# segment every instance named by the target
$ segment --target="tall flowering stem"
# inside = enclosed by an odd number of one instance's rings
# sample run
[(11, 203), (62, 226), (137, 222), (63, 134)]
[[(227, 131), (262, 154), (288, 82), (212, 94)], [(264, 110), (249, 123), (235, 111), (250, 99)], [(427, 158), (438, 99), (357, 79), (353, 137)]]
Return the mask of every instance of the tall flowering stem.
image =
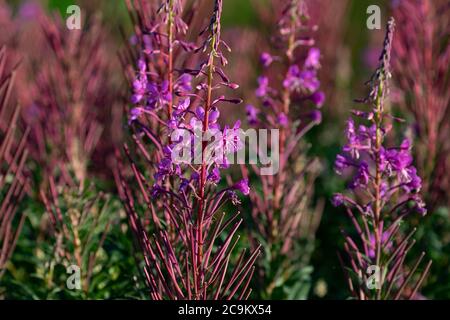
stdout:
[[(254, 172), (262, 186), (262, 190), (250, 190), (250, 196), (252, 203), (252, 216), (256, 229), (251, 238), (264, 241), (270, 253), (267, 258), (266, 268), (261, 268), (260, 276), (261, 296), (266, 298), (279, 297), (295, 299), (301, 298), (295, 288), (301, 287), (300, 282), (303, 277), (300, 271), (307, 265), (312, 241), (320, 220), (320, 205), (316, 210), (312, 209), (313, 182), (321, 166), (317, 159), (309, 159), (306, 155), (307, 146), (301, 138), (322, 120), (320, 109), (324, 102), (324, 94), (320, 89), (320, 82), (316, 76), (320, 66), (320, 50), (314, 46), (314, 41), (311, 34), (316, 28), (310, 24), (306, 3), (300, 0), (293, 0), (284, 5), (278, 24), (278, 32), (275, 42), (278, 47), (282, 46), (281, 52), (269, 53), (265, 52), (261, 54), (261, 62), (265, 73), (257, 79), (259, 86), (255, 92), (256, 97), (260, 100), (258, 108), (252, 105), (247, 106), (248, 123), (254, 127), (262, 129), (279, 129), (279, 139), (270, 151), (272, 155), (279, 154), (279, 169), (272, 175), (263, 175), (255, 164), (250, 172), (247, 167), (243, 167), (244, 175), (250, 177)], [(301, 239), (306, 239), (308, 244), (304, 246), (300, 245)], [(293, 287), (290, 296), (285, 295), (289, 290), (283, 288)]]
[[(287, 10), (286, 15), (280, 22), (285, 24), (285, 26), (288, 39), (288, 43), (286, 53), (287, 62), (291, 65), (294, 63), (294, 57), (295, 43), (297, 32), (297, 24), (301, 14), (304, 13), (299, 8), (298, 1), (292, 1)], [(289, 86), (284, 86), (282, 94), (282, 111), (284, 115), (288, 115), (291, 102), (291, 94)], [(279, 209), (281, 193), (282, 191), (280, 187), (282, 175), (278, 175), (274, 187), (274, 209)], [(285, 150), (286, 132), (285, 127), (281, 125), (280, 132), (280, 154), (284, 154)], [(280, 167), (282, 172), (285, 164), (281, 160)]]
[(450, 205), (448, 191), (450, 187), (450, 143), (448, 138), (450, 134), (450, 103), (449, 80), (450, 46), (447, 41), (448, 35), (448, 19), (450, 8), (447, 1), (431, 1), (413, 0), (411, 1), (396, 1), (393, 5), (393, 14), (398, 22), (397, 40), (394, 44), (393, 64), (397, 71), (396, 84), (403, 94), (404, 100), (400, 106), (413, 115), (415, 122), (413, 128), (413, 136), (417, 138), (416, 156), (419, 170), (424, 179), (423, 192), (432, 213), (437, 206)]
[[(202, 130), (204, 135), (209, 129), (209, 116), (212, 106), (212, 101), (213, 81), (215, 69), (214, 60), (218, 53), (220, 42), (220, 22), (222, 6), (222, 0), (219, 0), (215, 2), (214, 14), (210, 23), (210, 37), (209, 39), (210, 45), (207, 63), (206, 67), (207, 77), (206, 101), (202, 125)], [(198, 238), (197, 240), (200, 245), (200, 252), (198, 256), (199, 262), (198, 260), (199, 265), (203, 257), (203, 226), (204, 214), (205, 192), (207, 165), (205, 157), (205, 152), (207, 145), (207, 141), (202, 141), (202, 159), (200, 179), (200, 189), (198, 211), (198, 224), (197, 228), (198, 232)]]
[[(221, 138), (212, 155), (207, 150), (208, 145), (202, 138), (212, 130), (221, 133), (218, 121), (220, 115), (219, 106), (224, 103), (239, 103), (241, 99), (229, 99), (223, 96), (215, 96), (216, 90), (226, 87), (233, 89), (239, 87), (231, 82), (219, 66), (215, 64), (216, 57), (225, 65), (227, 61), (220, 50), (222, 46), (228, 47), (220, 38), (220, 21), (222, 9), (222, 0), (216, 0), (210, 24), (199, 34), (206, 38), (195, 51), (201, 58), (198, 66), (191, 68), (180, 62), (179, 73), (184, 85), (178, 85), (171, 118), (164, 119), (166, 100), (155, 98), (164, 96), (165, 86), (158, 86), (159, 81), (166, 78), (163, 72), (146, 77), (147, 64), (140, 63), (139, 81), (148, 81), (135, 102), (141, 104), (130, 112), (131, 125), (138, 121), (137, 132), (133, 137), (136, 144), (136, 153), (144, 156), (146, 164), (140, 165), (133, 150), (127, 144), (124, 149), (132, 170), (127, 170), (123, 164), (117, 174), (118, 189), (128, 215), (131, 227), (138, 245), (144, 256), (145, 265), (144, 272), (151, 299), (245, 299), (252, 293), (249, 286), (254, 270), (253, 265), (259, 254), (259, 247), (248, 254), (244, 250), (232, 266), (232, 253), (239, 240), (236, 234), (242, 222), (238, 211), (229, 217), (220, 211), (226, 203), (237, 205), (239, 201), (236, 190), (247, 196), (249, 192), (248, 181), (244, 179), (227, 188), (218, 190), (217, 185), (221, 179), (221, 170), (228, 166), (227, 158), (239, 149), (240, 142), (236, 133), (239, 122), (231, 128), (225, 126)], [(155, 162), (143, 146), (143, 141), (146, 137), (153, 142), (160, 157)], [(195, 155), (195, 159), (178, 161), (174, 156), (180, 146), (188, 148), (187, 155)], [(131, 171), (139, 188), (134, 191), (126, 176), (127, 171)], [(152, 123), (158, 123), (160, 131), (152, 131)], [(144, 57), (149, 61), (156, 61), (153, 56)], [(155, 65), (148, 63), (148, 69), (154, 69)], [(195, 88), (191, 88), (191, 80), (197, 84)], [(136, 116), (136, 108), (142, 112)], [(217, 82), (216, 74), (222, 80)], [(140, 211), (144, 213), (144, 217), (139, 216)], [(173, 42), (180, 44), (180, 39)], [(198, 146), (194, 141), (200, 141)]]
[(6, 47), (1, 47), (0, 50), (0, 280), (6, 269), (6, 265), (13, 252), (23, 225), (25, 220), (25, 214), (20, 214), (16, 215), (17, 208), (25, 193), (27, 182), (27, 178), (24, 172), (24, 168), (28, 153), (26, 147), (26, 142), (29, 130), (21, 134), (18, 122), (20, 110), (16, 105), (12, 109), (11, 96), (15, 75), (15, 68), (11, 69), (9, 63), (6, 51)]
[[(129, 40), (126, 49), (121, 53), (120, 57), (129, 85), (132, 89), (131, 102), (132, 106), (128, 113), (128, 123), (133, 132), (136, 150), (130, 152), (143, 156), (141, 160), (147, 165), (148, 175), (156, 177), (160, 169), (160, 161), (166, 157), (163, 146), (170, 141), (170, 132), (177, 126), (173, 113), (174, 105), (177, 109), (181, 106), (189, 107), (191, 101), (185, 97), (192, 89), (192, 75), (182, 71), (190, 65), (185, 60), (185, 53), (191, 53), (196, 46), (192, 43), (182, 41), (188, 30), (188, 25), (184, 20), (190, 22), (194, 13), (190, 17), (184, 18), (182, 13), (186, 3), (180, 0), (148, 1), (125, 0), (134, 28), (133, 34)], [(163, 203), (157, 201), (153, 204), (157, 208), (153, 210), (163, 210)], [(146, 216), (144, 225), (149, 226), (149, 220)], [(196, 63), (195, 57), (192, 62)], [(170, 180), (165, 182), (171, 184)], [(167, 225), (171, 225), (170, 220)]]
[(346, 270), (350, 289), (355, 297), (362, 300), (371, 299), (397, 299), (402, 298), (413, 299), (430, 268), (431, 261), (427, 263), (424, 270), (414, 278), (415, 274), (424, 256), (424, 252), (410, 269), (405, 264), (406, 255), (415, 242), (410, 240), (415, 230), (405, 236), (400, 223), (415, 212), (426, 215), (425, 205), (420, 197), (421, 181), (413, 164), (413, 159), (410, 153), (411, 143), (407, 138), (398, 146), (387, 147), (385, 142), (387, 135), (392, 130), (392, 121), (402, 121), (388, 114), (385, 103), (389, 88), (388, 82), (391, 77), (390, 62), (394, 31), (394, 21), (392, 17), (388, 23), (383, 49), (379, 61), (379, 65), (369, 82), (371, 91), (368, 97), (360, 101), (372, 107), (370, 111), (352, 110), (353, 115), (368, 123), (357, 126), (351, 117), (347, 123), (347, 143), (343, 148), (343, 153), (337, 156), (335, 167), (337, 174), (343, 174), (348, 171), (356, 172), (348, 187), (355, 197), (337, 193), (333, 199), (334, 206), (345, 205), (348, 214), (356, 230), (357, 240), (343, 230), (345, 241), (344, 247), (348, 259), (342, 262), (350, 266)]

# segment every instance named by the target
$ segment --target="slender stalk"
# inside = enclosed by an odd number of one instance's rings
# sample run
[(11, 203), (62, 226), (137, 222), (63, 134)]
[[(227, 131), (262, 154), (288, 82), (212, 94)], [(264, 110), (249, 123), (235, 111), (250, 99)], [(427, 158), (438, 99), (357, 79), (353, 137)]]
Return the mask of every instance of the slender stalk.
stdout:
[[(293, 0), (291, 11), (291, 27), (290, 34), (288, 40), (288, 47), (286, 53), (288, 63), (289, 67), (294, 61), (295, 40), (296, 36), (296, 22), (299, 17), (296, 15), (297, 2)], [(281, 187), (284, 173), (283, 171), (284, 167), (284, 161), (281, 161), (279, 174), (276, 176), (274, 186), (274, 210), (278, 209), (280, 206), (280, 201), (282, 193)], [(286, 115), (290, 114), (289, 113), (289, 108), (291, 103), (291, 99), (290, 95), (289, 88), (285, 87), (283, 90), (283, 108), (282, 112)], [(280, 159), (284, 159), (285, 148), (286, 140), (286, 130), (283, 125), (280, 129), (280, 145), (279, 149), (280, 153)]]
[[(375, 176), (375, 196), (374, 219), (374, 231), (375, 237), (376, 259), (376, 265), (381, 268), (380, 264), (381, 256), (381, 245), (382, 229), (380, 234), (381, 206), (381, 185), (382, 173), (380, 167), (380, 152), (382, 144), (382, 134), (381, 130), (382, 120), (382, 109), (381, 102), (383, 91), (383, 84), (381, 81), (377, 95), (376, 104), (376, 118), (375, 122), (376, 126), (376, 139), (375, 154), (376, 162), (375, 167), (376, 171)], [(381, 296), (381, 289), (377, 291), (377, 296), (379, 300)]]
[[(202, 288), (203, 276), (202, 266), (203, 256), (203, 225), (204, 215), (205, 195), (206, 173), (207, 165), (204, 158), (207, 145), (207, 141), (202, 141), (202, 159), (200, 181), (199, 200), (197, 226), (197, 242), (198, 248), (197, 265), (199, 269), (198, 274), (199, 287)], [(211, 108), (212, 100), (213, 81), (214, 65), (214, 57), (216, 54), (215, 50), (216, 44), (216, 35), (213, 29), (210, 45), (210, 52), (208, 60), (208, 74), (207, 93), (205, 109), (202, 127), (202, 137), (209, 127), (209, 112)], [(216, 25), (212, 26), (215, 30)]]
[(174, 0), (169, 0), (169, 4), (168, 21), (167, 25), (168, 31), (167, 29), (168, 37), (168, 62), (169, 68), (168, 73), (169, 91), (170, 99), (168, 107), (168, 119), (170, 120), (172, 117), (173, 103), (174, 99), (173, 88), (174, 84), (173, 83), (173, 51), (174, 29), (174, 12), (173, 14), (174, 6)]

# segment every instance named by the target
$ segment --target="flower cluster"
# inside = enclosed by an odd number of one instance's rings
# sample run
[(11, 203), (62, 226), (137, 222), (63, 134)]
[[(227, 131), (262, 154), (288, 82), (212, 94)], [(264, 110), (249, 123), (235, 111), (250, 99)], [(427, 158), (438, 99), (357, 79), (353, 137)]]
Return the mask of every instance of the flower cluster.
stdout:
[[(264, 106), (264, 112), (260, 112), (252, 105), (247, 106), (247, 114), (249, 123), (255, 125), (260, 121), (265, 125), (280, 127), (286, 127), (291, 123), (288, 115), (290, 102), (296, 102), (311, 101), (316, 108), (321, 108), (325, 101), (325, 95), (323, 91), (320, 91), (320, 84), (317, 73), (320, 67), (320, 50), (315, 47), (311, 47), (301, 63), (297, 60), (295, 55), (296, 49), (302, 46), (313, 46), (315, 42), (311, 39), (306, 39), (298, 37), (298, 33), (308, 28), (301, 19), (308, 19), (307, 7), (304, 1), (290, 1), (284, 9), (279, 24), (280, 34), (281, 38), (285, 40), (287, 46), (284, 58), (279, 56), (273, 56), (267, 52), (262, 53), (260, 59), (262, 65), (266, 70), (272, 65), (277, 62), (288, 65), (285, 75), (281, 82), (283, 88), (271, 87), (269, 75), (263, 75), (258, 78), (258, 87), (254, 93), (261, 101)], [(320, 111), (314, 110), (308, 114), (314, 122), (320, 123), (321, 119)], [(271, 79), (275, 83), (279, 83), (280, 79)]]
[[(294, 99), (311, 101), (316, 108), (321, 108), (325, 101), (325, 94), (320, 89), (320, 82), (317, 77), (317, 72), (320, 67), (319, 58), (320, 60), (320, 49), (313, 47), (309, 49), (308, 54), (301, 67), (299, 64), (294, 64), (289, 67), (282, 83), (283, 87), (288, 94), (292, 95)], [(275, 88), (270, 87), (269, 77), (264, 75), (258, 78), (258, 87), (255, 92), (255, 96), (261, 99), (262, 103), (265, 107), (264, 112), (260, 113), (258, 109), (251, 105), (246, 105), (247, 114), (247, 118), (250, 124), (255, 125), (261, 121), (276, 125), (279, 127), (288, 127), (289, 120), (284, 109), (283, 104), (284, 97), (279, 95), (279, 90)], [(267, 69), (274, 61), (283, 60), (277, 57), (273, 57), (268, 53), (264, 52), (261, 56), (262, 65)], [(320, 123), (322, 118), (319, 110), (308, 113), (315, 122)]]
[[(176, 130), (182, 130), (189, 133), (190, 137), (181, 137), (177, 140), (160, 140), (161, 159), (157, 165), (155, 175), (155, 190), (156, 194), (168, 177), (175, 175), (181, 177), (180, 190), (189, 185), (200, 185), (202, 175), (194, 170), (189, 177), (184, 177), (180, 164), (173, 161), (173, 153), (176, 147), (182, 147), (182, 143), (187, 143), (186, 147), (191, 147), (192, 158), (196, 156), (195, 139), (202, 141), (202, 137), (205, 132), (213, 130), (223, 130), (223, 142), (214, 144), (216, 154), (221, 154), (221, 158), (205, 159), (207, 165), (205, 182), (216, 184), (220, 181), (219, 169), (228, 167), (227, 160), (230, 155), (238, 150), (240, 145), (238, 130), (241, 122), (237, 121), (231, 129), (227, 125), (222, 129), (218, 121), (220, 114), (218, 107), (221, 102), (240, 103), (240, 99), (226, 99), (223, 95), (214, 100), (207, 101), (200, 93), (205, 92), (208, 96), (208, 90), (215, 91), (224, 86), (233, 89), (237, 89), (238, 85), (230, 82), (220, 66), (211, 65), (210, 61), (200, 61), (201, 69), (189, 68), (175, 70), (174, 66), (177, 57), (173, 52), (179, 46), (184, 50), (190, 52), (194, 51), (195, 45), (178, 39), (178, 35), (186, 34), (188, 27), (181, 18), (182, 8), (180, 1), (175, 0), (163, 2), (163, 18), (152, 26), (153, 31), (143, 35), (143, 46), (142, 55), (137, 64), (138, 69), (132, 83), (133, 93), (131, 100), (133, 107), (129, 113), (129, 124), (136, 123), (146, 115), (155, 120), (169, 138)], [(213, 73), (219, 75), (222, 81), (211, 88), (207, 82), (198, 81), (199, 77), (207, 73), (213, 67)], [(221, 58), (223, 67), (228, 63), (215, 42), (212, 54)], [(166, 43), (161, 41), (161, 31), (157, 28), (166, 26), (168, 30)], [(208, 45), (213, 39), (209, 38), (195, 51), (206, 50)], [(170, 71), (155, 67), (162, 61), (169, 66)], [(219, 37), (218, 44), (228, 47)], [(192, 85), (193, 80), (197, 82), (194, 93)], [(192, 100), (201, 101), (200, 105), (195, 105)], [(152, 136), (157, 137), (157, 130), (153, 130)], [(220, 29), (214, 30), (220, 38)], [(164, 110), (170, 110), (166, 118)], [(178, 77), (174, 77), (175, 72), (179, 73)], [(146, 128), (147, 133), (153, 128)]]
[[(144, 15), (136, 20), (140, 22), (138, 30), (131, 40), (132, 45), (136, 48), (140, 57), (137, 63), (137, 72), (129, 76), (133, 90), (130, 102), (134, 105), (129, 114), (129, 123), (136, 122), (144, 113), (161, 110), (167, 110), (166, 119), (171, 119), (176, 97), (191, 91), (192, 75), (180, 71), (178, 78), (175, 79), (176, 71), (174, 67), (181, 54), (179, 49), (186, 51), (192, 51), (195, 45), (180, 40), (179, 36), (186, 34), (188, 27), (182, 18), (182, 3), (178, 0), (164, 1), (157, 11), (154, 4), (148, 3), (141, 10), (156, 14), (150, 19)], [(128, 2), (130, 13), (133, 17), (134, 10)], [(132, 61), (135, 57), (128, 58)]]
[[(163, 80), (158, 83), (159, 78), (153, 79), (147, 68), (147, 64), (143, 58), (138, 61), (138, 71), (135, 79), (133, 82), (133, 94), (130, 101), (135, 105), (131, 112), (130, 120), (133, 121), (137, 119), (136, 115), (139, 111), (137, 110), (157, 110), (167, 108), (172, 101), (172, 95), (169, 89), (169, 80)], [(192, 76), (188, 74), (184, 73), (173, 83), (173, 91), (181, 95), (192, 90), (191, 84)]]
[[(369, 126), (360, 124), (356, 130), (355, 124), (353, 119), (349, 119), (347, 123), (346, 133), (347, 141), (343, 148), (343, 153), (338, 155), (335, 162), (335, 169), (337, 173), (341, 175), (349, 168), (353, 169), (356, 173), (349, 185), (350, 190), (366, 192), (375, 179), (375, 167), (378, 171), (382, 178), (381, 187), (381, 193), (383, 201), (388, 202), (392, 196), (402, 192), (402, 199), (410, 199), (415, 201), (417, 210), (423, 215), (427, 213), (422, 200), (418, 193), (421, 189), (421, 178), (417, 175), (417, 171), (413, 164), (413, 159), (411, 155), (411, 144), (409, 139), (404, 139), (400, 146), (388, 147), (381, 146), (378, 151), (376, 142), (377, 138), (377, 131), (375, 123)], [(380, 129), (381, 139), (384, 140), (385, 136), (389, 131), (388, 127)], [(371, 206), (370, 202), (365, 205), (370, 210)], [(337, 196), (336, 201), (341, 197)]]
[[(336, 194), (331, 201), (336, 206), (345, 205), (359, 236), (360, 248), (350, 236), (346, 236), (346, 243), (344, 247), (349, 256), (351, 269), (359, 279), (355, 288), (351, 275), (349, 281), (353, 294), (360, 299), (373, 298), (377, 299), (396, 298), (413, 298), (424, 276), (420, 277), (413, 290), (406, 295), (405, 290), (410, 277), (403, 277), (404, 257), (410, 248), (408, 241), (412, 233), (403, 238), (400, 231), (400, 222), (413, 211), (426, 215), (425, 205), (420, 196), (421, 182), (411, 156), (411, 142), (405, 138), (399, 146), (386, 146), (387, 135), (392, 131), (392, 121), (399, 121), (387, 113), (385, 106), (385, 98), (388, 92), (388, 81), (391, 76), (390, 69), (390, 53), (392, 45), (395, 20), (391, 19), (388, 24), (383, 51), (379, 60), (379, 66), (370, 82), (371, 88), (369, 96), (361, 101), (372, 106), (372, 111), (353, 110), (353, 115), (363, 121), (358, 126), (351, 117), (347, 123), (346, 134), (347, 142), (335, 162), (335, 170), (340, 175), (353, 171), (353, 176), (348, 188), (355, 196)], [(374, 293), (366, 284), (366, 270), (371, 264), (381, 268), (381, 278), (376, 280), (378, 288)], [(422, 259), (422, 255), (413, 270), (414, 271)], [(356, 217), (352, 211), (356, 211), (360, 214)], [(404, 281), (397, 281), (399, 275)], [(424, 272), (430, 268), (430, 262)], [(395, 287), (397, 292), (393, 293)]]
[[(238, 151), (242, 146), (238, 133), (240, 122), (236, 122), (232, 128), (226, 126), (222, 129), (218, 121), (220, 114), (218, 106), (224, 102), (239, 104), (241, 99), (228, 99), (222, 95), (213, 100), (213, 92), (223, 87), (234, 89), (238, 88), (237, 84), (231, 83), (220, 66), (214, 63), (215, 57), (220, 57), (222, 67), (228, 63), (220, 50), (221, 45), (229, 49), (225, 42), (220, 37), (221, 0), (215, 3), (214, 15), (209, 25), (202, 33), (209, 30), (210, 34), (196, 52), (210, 50), (206, 60), (200, 63), (200, 69), (194, 69), (186, 70), (175, 83), (173, 87), (183, 89), (176, 94), (183, 97), (178, 105), (174, 105), (173, 111), (166, 124), (170, 134), (180, 130), (188, 134), (188, 138), (180, 136), (178, 140), (169, 139), (169, 144), (163, 147), (164, 156), (158, 165), (158, 169), (155, 175), (155, 184), (154, 188), (158, 193), (167, 180), (175, 176), (180, 178), (179, 189), (174, 191), (186, 191), (188, 185), (199, 191), (201, 205), (204, 191), (210, 185), (215, 186), (221, 179), (220, 169), (228, 167), (227, 157)], [(195, 159), (200, 157), (200, 167), (196, 169), (190, 166), (188, 170), (181, 168), (180, 163), (173, 162), (173, 151), (183, 143), (188, 143), (191, 147), (191, 152)], [(207, 158), (205, 152), (204, 135), (214, 131), (223, 131), (223, 140), (213, 145), (212, 153), (220, 155), (220, 157)], [(198, 83), (195, 92), (190, 93), (192, 77), (193, 74)], [(214, 84), (214, 73), (220, 76), (221, 82)], [(199, 150), (195, 148), (194, 140), (202, 142)], [(196, 107), (191, 103), (191, 98), (201, 102)], [(233, 189), (243, 190), (234, 186), (228, 191), (233, 194)], [(158, 105), (163, 106), (164, 102)]]

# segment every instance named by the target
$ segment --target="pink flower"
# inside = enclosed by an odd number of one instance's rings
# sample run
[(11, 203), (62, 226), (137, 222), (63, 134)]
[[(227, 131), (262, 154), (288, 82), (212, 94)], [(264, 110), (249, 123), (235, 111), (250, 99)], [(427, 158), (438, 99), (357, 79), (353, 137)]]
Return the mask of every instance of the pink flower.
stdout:
[(317, 48), (311, 48), (308, 53), (308, 55), (305, 62), (305, 66), (306, 68), (317, 69), (320, 67), (320, 50)]
[(266, 67), (270, 66), (274, 59), (273, 58), (269, 53), (265, 52), (263, 54), (262, 52), (260, 59), (263, 66)]
[(248, 179), (243, 179), (234, 185), (234, 189), (239, 190), (242, 194), (247, 195), (251, 192), (250, 191), (249, 183)]

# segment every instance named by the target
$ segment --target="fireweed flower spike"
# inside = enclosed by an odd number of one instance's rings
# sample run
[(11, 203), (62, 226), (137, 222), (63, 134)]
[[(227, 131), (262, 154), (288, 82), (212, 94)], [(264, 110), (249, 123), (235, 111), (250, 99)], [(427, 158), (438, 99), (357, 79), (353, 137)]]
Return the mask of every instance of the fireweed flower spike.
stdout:
[(11, 70), (7, 62), (6, 47), (1, 47), (0, 50), (0, 151), (0, 281), (5, 271), (5, 266), (12, 254), (17, 242), (20, 233), (25, 220), (25, 214), (16, 215), (17, 207), (25, 193), (27, 179), (24, 173), (24, 165), (27, 158), (26, 141), (29, 132), (27, 129), (20, 139), (16, 140), (18, 129), (18, 120), (20, 109), (12, 104), (10, 97), (15, 75), (15, 70)]
[(344, 232), (345, 240), (344, 248), (348, 259), (340, 259), (349, 268), (345, 268), (351, 292), (357, 299), (413, 299), (431, 267), (431, 261), (427, 263), (424, 270), (416, 276), (416, 272), (424, 256), (424, 252), (411, 268), (405, 266), (405, 257), (415, 241), (409, 241), (415, 230), (405, 233), (401, 228), (401, 221), (415, 213), (426, 215), (426, 208), (419, 194), (421, 187), (421, 181), (413, 164), (410, 141), (406, 139), (398, 146), (387, 146), (386, 139), (392, 127), (392, 120), (385, 107), (385, 102), (388, 91), (388, 82), (391, 77), (390, 58), (394, 32), (394, 18), (388, 21), (384, 46), (379, 62), (379, 66), (369, 81), (370, 93), (368, 97), (360, 101), (370, 106), (372, 110), (364, 111), (354, 110), (353, 114), (356, 119), (361, 119), (362, 124), (358, 124), (352, 118), (348, 119), (346, 133), (347, 141), (335, 163), (336, 172), (340, 175), (348, 171), (354, 172), (353, 179), (349, 185), (349, 194), (336, 194), (332, 200), (333, 204), (337, 206), (344, 205), (359, 237), (353, 238)]
[[(240, 99), (229, 99), (222, 96), (216, 97), (215, 91), (223, 87), (238, 88), (231, 82), (217, 63), (227, 64), (221, 49), (229, 47), (220, 38), (222, 4), (222, 0), (216, 0), (212, 17), (208, 26), (199, 34), (206, 38), (195, 51), (202, 59), (197, 68), (185, 68), (181, 77), (194, 76), (197, 85), (194, 89), (185, 85), (185, 90), (173, 105), (172, 116), (165, 121), (161, 115), (167, 113), (165, 108), (154, 109), (143, 106), (145, 114), (162, 125), (169, 134), (182, 130), (188, 133), (189, 139), (180, 141), (172, 135), (170, 139), (164, 139), (156, 135), (154, 141), (158, 141), (162, 158), (155, 164), (156, 172), (153, 173), (153, 162), (141, 147), (140, 140), (136, 139), (138, 147), (151, 165), (148, 171), (142, 171), (133, 157), (132, 150), (126, 145), (124, 149), (139, 189), (135, 192), (125, 178), (126, 170), (122, 164), (117, 177), (119, 191), (129, 218), (130, 225), (144, 255), (145, 265), (144, 271), (151, 298), (156, 300), (167, 299), (247, 299), (251, 292), (249, 286), (254, 270), (254, 263), (259, 254), (259, 247), (248, 254), (245, 249), (234, 264), (232, 253), (240, 238), (236, 234), (242, 222), (237, 212), (230, 216), (221, 211), (224, 204), (230, 202), (236, 206), (239, 202), (237, 191), (245, 195), (249, 193), (248, 181), (244, 179), (224, 189), (218, 190), (216, 185), (221, 179), (221, 170), (227, 167), (226, 161), (219, 157), (210, 158), (206, 156), (206, 144), (202, 143), (199, 152), (201, 159), (199, 164), (177, 162), (173, 160), (172, 154), (176, 147), (212, 129), (220, 129), (218, 122), (220, 106), (224, 103), (239, 103)], [(234, 133), (239, 127), (238, 121), (233, 127), (225, 127), (223, 131), (223, 141), (217, 146), (227, 154), (234, 153), (239, 149), (239, 141)], [(149, 222), (147, 226), (138, 213), (146, 210)], [(150, 99), (156, 94), (148, 94)], [(148, 177), (149, 172), (154, 174)]]
[[(338, 112), (340, 108), (336, 108), (335, 100), (342, 104), (344, 99), (343, 92), (339, 87), (339, 83), (348, 81), (349, 75), (346, 66), (348, 62), (349, 56), (345, 54), (345, 50), (343, 44), (343, 39), (349, 5), (351, 1), (347, 0), (334, 1), (324, 0), (304, 0), (308, 5), (308, 15), (315, 25), (321, 27), (314, 31), (314, 46), (320, 48), (321, 54), (321, 68), (319, 71), (319, 77), (322, 87), (326, 94), (327, 102), (327, 106), (334, 106), (327, 111), (327, 115), (334, 115)], [(274, 8), (284, 7), (289, 1), (283, 0), (272, 0), (268, 1), (253, 1), (256, 9), (259, 14), (259, 19), (266, 25), (274, 25), (277, 21), (277, 17), (274, 13)], [(263, 65), (270, 62), (270, 59), (260, 60)], [(271, 57), (277, 59), (276, 55)], [(263, 59), (263, 54), (260, 59)]]
[[(144, 125), (153, 132), (160, 130), (163, 119), (171, 121), (176, 102), (176, 96), (181, 96), (191, 90), (192, 75), (175, 69), (175, 65), (181, 65), (180, 58), (184, 50), (188, 52), (194, 50), (194, 44), (182, 41), (179, 37), (187, 34), (188, 26), (182, 16), (183, 1), (177, 0), (165, 0), (158, 9), (155, 2), (136, 3), (131, 1), (126, 2), (132, 19), (136, 25), (136, 31), (127, 53), (122, 56), (122, 60), (127, 71), (127, 75), (133, 87), (133, 93), (131, 100), (133, 107), (130, 113), (129, 122), (138, 126)], [(158, 120), (152, 115), (151, 119), (145, 119), (144, 115), (162, 109), (165, 113), (158, 113)], [(137, 62), (137, 72), (131, 70), (127, 67), (136, 64), (136, 54), (139, 58)], [(147, 120), (156, 123), (147, 123)]]
[[(143, 162), (147, 165), (148, 175), (154, 177), (158, 183), (174, 172), (171, 157), (171, 145), (164, 145), (169, 141), (171, 133), (185, 122), (185, 117), (191, 115), (191, 96), (193, 75), (182, 69), (197, 65), (197, 56), (190, 53), (196, 48), (195, 44), (182, 41), (188, 30), (188, 25), (196, 14), (195, 10), (191, 6), (190, 15), (183, 16), (183, 9), (186, 4), (181, 0), (147, 1), (143, 2), (127, 0), (126, 2), (135, 30), (127, 48), (121, 55), (121, 59), (132, 93), (130, 98), (132, 106), (128, 113), (128, 124), (134, 133), (132, 137), (135, 142), (136, 152), (143, 156)], [(164, 210), (164, 205), (162, 201), (155, 204), (158, 210)], [(168, 69), (169, 64), (173, 67)]]
[[(188, 25), (196, 14), (195, 10), (191, 7), (190, 14), (183, 17), (185, 2), (177, 0), (171, 1), (131, 1), (126, 1), (130, 16), (135, 28), (134, 33), (121, 56), (123, 67), (132, 90), (130, 100), (132, 106), (128, 113), (128, 124), (133, 133), (132, 137), (135, 143), (136, 150), (131, 151), (143, 159), (136, 160), (146, 166), (147, 174), (160, 183), (175, 172), (171, 157), (172, 150), (170, 145), (166, 145), (170, 138), (171, 132), (176, 129), (185, 122), (185, 117), (193, 112), (191, 107), (192, 75), (188, 72), (184, 72), (184, 68), (189, 68), (198, 64), (196, 55), (190, 54), (196, 46), (192, 43), (187, 43), (182, 40), (188, 30)], [(153, 199), (154, 211), (163, 211), (167, 204), (159, 199)], [(172, 63), (171, 76), (167, 66)], [(168, 112), (171, 104), (173, 108), (172, 112)]]
[[(321, 122), (320, 108), (326, 99), (321, 89), (317, 74), (320, 67), (320, 50), (314, 46), (314, 41), (308, 34), (316, 29), (310, 24), (305, 1), (293, 0), (285, 4), (278, 23), (277, 47), (283, 44), (284, 52), (271, 53), (263, 52), (260, 60), (265, 72), (257, 79), (258, 85), (254, 95), (261, 101), (258, 105), (247, 105), (246, 110), (249, 124), (258, 128), (269, 129), (276, 128), (280, 130), (279, 148), (280, 160), (278, 173), (274, 175), (261, 175), (258, 166), (251, 167), (262, 183), (262, 192), (250, 188), (250, 196), (252, 204), (252, 216), (256, 229), (252, 238), (265, 242), (270, 254), (265, 255), (268, 260), (259, 279), (261, 297), (266, 298), (283, 296), (292, 299), (302, 298), (297, 291), (305, 277), (303, 272), (307, 263), (309, 253), (299, 245), (301, 238), (311, 240), (320, 221), (321, 209), (311, 210), (312, 186), (320, 167), (318, 160), (306, 157), (306, 146), (301, 139), (309, 130)], [(244, 175), (251, 177), (247, 167), (242, 166)], [(312, 243), (304, 247), (312, 248)]]

